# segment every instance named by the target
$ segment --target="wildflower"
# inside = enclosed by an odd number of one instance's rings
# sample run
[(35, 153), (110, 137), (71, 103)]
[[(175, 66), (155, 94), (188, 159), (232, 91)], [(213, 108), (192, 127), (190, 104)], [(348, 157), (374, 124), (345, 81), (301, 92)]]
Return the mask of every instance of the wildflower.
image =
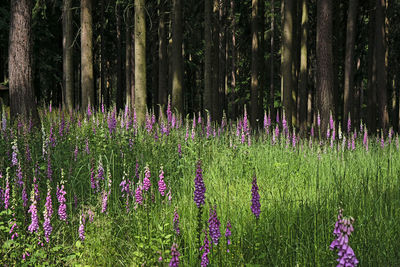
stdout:
[(180, 159), (182, 156), (182, 147), (180, 143), (178, 145), (178, 153)]
[(33, 186), (31, 193), (31, 202), (32, 202), (28, 211), (28, 213), (31, 213), (31, 223), (28, 227), (28, 231), (32, 232), (30, 233), (37, 232), (39, 228), (39, 226), (37, 211), (37, 201), (36, 201), (34, 188)]
[(331, 243), (329, 248), (332, 250), (337, 249), (339, 258), (337, 259), (338, 263), (337, 267), (342, 267), (346, 266), (353, 267), (359, 263), (356, 257), (352, 248), (348, 245), (349, 240), (349, 236), (350, 236), (354, 229), (352, 224), (354, 221), (353, 217), (348, 218), (344, 218), (342, 212), (344, 211), (340, 208), (339, 212), (333, 233), (337, 238)]
[(231, 225), (229, 220), (228, 220), (225, 233), (225, 236), (227, 240), (227, 252), (231, 252), (229, 250), (229, 246), (231, 245), (230, 235), (231, 237)]
[(348, 118), (347, 125), (347, 133), (349, 134), (351, 130), (351, 122), (350, 113)]
[(330, 112), (330, 117), (329, 122), (331, 131), (333, 128), (334, 130), (334, 123), (332, 115), (332, 112)]
[(47, 194), (45, 206), (44, 215), (44, 221), (43, 226), (45, 238), (48, 244), (49, 241), (49, 238), (53, 229), (51, 225), (51, 217), (53, 212), (52, 205), (51, 194), (51, 190), (49, 182), (47, 182), (48, 189)]
[(103, 189), (102, 196), (102, 206), (101, 213), (105, 213), (107, 209), (108, 195), (108, 193), (104, 190)]
[(179, 221), (179, 215), (177, 211), (177, 206), (174, 211), (173, 226), (176, 233), (178, 235), (180, 234)]
[(79, 235), (79, 237), (83, 242), (85, 239), (85, 228), (84, 230), (85, 219), (83, 215), (81, 215), (80, 219), (80, 223), (78, 231)]
[(51, 163), (50, 154), (48, 154), (47, 163), (47, 176), (50, 181), (52, 181), (52, 175), (53, 173)]
[(25, 183), (23, 183), (22, 195), (23, 205), (25, 207), (27, 206), (28, 198), (27, 194), (26, 189)]
[(136, 203), (137, 203), (141, 205), (143, 204), (143, 193), (142, 191), (143, 187), (141, 183), (139, 181), (136, 189), (135, 192), (135, 197)]
[(208, 238), (207, 231), (204, 231), (205, 237), (203, 245), (200, 249), (200, 251), (204, 251), (203, 252), (201, 259), (201, 266), (204, 267), (208, 265), (209, 265), (209, 263), (208, 254), (210, 253), (209, 242)]
[(160, 176), (159, 174), (158, 188), (161, 195), (163, 196), (165, 195), (166, 185), (164, 181), (164, 173), (163, 168), (161, 165)]
[(16, 166), (18, 164), (18, 160), (17, 158), (18, 152), (17, 139), (13, 139), (15, 140), (12, 143), (12, 166)]
[(174, 242), (171, 248), (171, 256), (172, 256), (171, 260), (169, 264), (170, 267), (175, 267), (179, 266), (179, 258), (180, 254), (178, 250), (178, 245), (175, 243)]
[(252, 190), (251, 188), (252, 194), (252, 202), (251, 209), (256, 218), (258, 219), (260, 214), (260, 206), (261, 208), (260, 201), (260, 197), (258, 191), (259, 188), (258, 188), (256, 175), (255, 174), (253, 175)]
[(209, 226), (209, 234), (212, 241), (214, 245), (218, 245), (219, 238), (221, 237), (220, 228), (220, 222), (218, 219), (217, 215), (216, 206), (212, 207), (214, 208), (210, 208), (210, 213), (208, 222)]
[(144, 174), (145, 176), (143, 180), (143, 188), (146, 192), (147, 191), (150, 189), (151, 185), (150, 177), (151, 175), (150, 170), (148, 166), (145, 167), (145, 172)]
[(59, 204), (58, 214), (61, 221), (67, 221), (66, 204), (66, 197), (65, 199), (66, 192), (64, 188), (64, 182), (65, 181), (61, 180), (61, 184), (60, 188), (57, 184), (57, 191), (56, 193)]
[(200, 159), (197, 163), (197, 167), (195, 181), (194, 180), (195, 185), (194, 196), (194, 201), (199, 209), (204, 203), (205, 205), (205, 193), (206, 189), (204, 183), (202, 175), (201, 163)]
[(317, 124), (318, 128), (320, 128), (321, 120), (319, 111), (318, 110), (317, 119)]
[(211, 118), (210, 114), (207, 114), (207, 119), (206, 134), (206, 139), (210, 139), (209, 138), (211, 134)]

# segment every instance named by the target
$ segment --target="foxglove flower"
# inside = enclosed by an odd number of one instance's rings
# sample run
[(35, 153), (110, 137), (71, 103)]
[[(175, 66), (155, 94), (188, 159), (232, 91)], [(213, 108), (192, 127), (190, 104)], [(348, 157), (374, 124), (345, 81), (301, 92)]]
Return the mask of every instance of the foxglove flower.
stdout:
[(143, 188), (141, 183), (139, 181), (136, 189), (135, 192), (135, 199), (136, 203), (137, 203), (141, 205), (143, 204), (143, 194), (142, 190)]
[(31, 223), (28, 227), (28, 231), (32, 232), (30, 233), (37, 232), (39, 228), (39, 226), (37, 211), (37, 202), (35, 196), (35, 191), (33, 186), (31, 193), (31, 202), (32, 202), (28, 211), (28, 213), (31, 213)]
[(166, 185), (164, 181), (164, 173), (163, 168), (161, 165), (160, 176), (159, 174), (158, 188), (161, 195), (163, 196), (165, 195)]
[(6, 185), (4, 193), (4, 205), (5, 209), (8, 209), (9, 205), (10, 193), (9, 174), (9, 166), (6, 171)]
[(49, 243), (49, 239), (52, 232), (53, 228), (51, 224), (51, 217), (53, 213), (52, 204), (51, 194), (51, 190), (49, 182), (47, 182), (48, 188), (45, 206), (44, 213), (44, 221), (43, 226), (45, 238), (47, 243)]
[(147, 191), (150, 189), (151, 185), (151, 183), (150, 178), (151, 174), (150, 170), (148, 166), (147, 167), (146, 165), (145, 170), (144, 176), (145, 176), (143, 180), (143, 188), (146, 192)]
[(171, 256), (172, 256), (171, 260), (169, 264), (170, 267), (178, 267), (179, 265), (179, 258), (180, 254), (178, 250), (178, 245), (175, 243), (174, 242), (171, 248)]
[(66, 192), (64, 188), (64, 182), (65, 181), (61, 180), (61, 184), (59, 187), (57, 184), (57, 192), (56, 192), (58, 203), (59, 201), (59, 207), (58, 211), (59, 219), (62, 221), (67, 221), (67, 217), (66, 208), (67, 210), (66, 201), (66, 197), (65, 199)]
[(221, 237), (220, 226), (220, 222), (217, 215), (216, 206), (212, 207), (214, 208), (210, 208), (209, 221), (208, 219), (209, 230), (209, 234), (212, 241), (214, 245), (218, 245), (219, 239)]
[(28, 197), (27, 195), (25, 183), (23, 183), (22, 196), (23, 206), (26, 207), (27, 207)]
[(227, 252), (230, 252), (229, 247), (231, 244), (230, 235), (231, 237), (231, 225), (229, 220), (228, 220), (225, 233), (225, 236), (227, 240)]
[(260, 206), (261, 208), (260, 202), (260, 198), (258, 190), (259, 190), (257, 183), (257, 179), (255, 174), (254, 173), (252, 184), (252, 190), (251, 188), (252, 194), (252, 200), (251, 209), (257, 220), (259, 218), (260, 214)]
[(177, 235), (180, 235), (179, 220), (179, 215), (177, 211), (177, 209), (176, 207), (174, 211), (173, 226), (175, 231)]
[(18, 160), (17, 158), (18, 152), (17, 139), (13, 139), (15, 140), (12, 143), (12, 166), (16, 166), (18, 164)]
[(196, 175), (194, 183), (195, 183), (194, 197), (194, 201), (199, 209), (204, 203), (205, 205), (205, 192), (206, 190), (205, 185), (203, 179), (201, 166), (201, 162), (200, 159), (197, 163)]
[(79, 235), (79, 237), (83, 242), (85, 239), (85, 228), (84, 230), (85, 219), (83, 215), (81, 215), (80, 219), (80, 223), (78, 231)]
[(349, 237), (354, 229), (352, 224), (355, 220), (352, 218), (344, 218), (342, 212), (344, 211), (340, 208), (339, 212), (333, 233), (337, 238), (331, 243), (329, 248), (332, 250), (337, 249), (339, 258), (337, 259), (338, 263), (337, 267), (353, 267), (358, 265), (358, 261), (355, 255), (353, 250), (349, 244)]
[(101, 213), (105, 213), (107, 209), (108, 199), (108, 194), (104, 189), (102, 192), (102, 206)]
[(208, 238), (207, 231), (204, 231), (205, 236), (203, 245), (200, 249), (200, 251), (204, 251), (203, 252), (201, 259), (201, 266), (204, 267), (210, 264), (209, 263), (208, 255), (210, 252), (209, 242)]

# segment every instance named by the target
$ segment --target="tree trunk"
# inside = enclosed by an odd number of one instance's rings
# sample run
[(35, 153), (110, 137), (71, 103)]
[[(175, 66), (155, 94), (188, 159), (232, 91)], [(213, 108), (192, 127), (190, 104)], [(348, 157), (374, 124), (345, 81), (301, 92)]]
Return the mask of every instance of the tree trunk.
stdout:
[(222, 112), (220, 105), (219, 94), (219, 37), (219, 26), (220, 28), (219, 21), (219, 0), (213, 0), (213, 4), (212, 23), (211, 22), (212, 30), (212, 73), (212, 93), (213, 107), (211, 117), (213, 120), (220, 121)]
[(270, 116), (275, 119), (275, 114), (274, 101), (275, 97), (274, 78), (274, 64), (275, 60), (274, 45), (275, 23), (275, 15), (274, 0), (271, 0), (271, 27), (270, 48), (270, 89), (269, 102)]
[(386, 49), (385, 28), (385, 0), (376, 0), (375, 35), (375, 41), (376, 79), (376, 91), (379, 103), (379, 127), (385, 132), (387, 129), (389, 121), (388, 115), (387, 92), (387, 79), (386, 72), (385, 53)]
[(369, 26), (368, 47), (368, 92), (367, 96), (368, 102), (367, 100), (368, 108), (368, 128), (370, 131), (370, 133), (375, 133), (376, 127), (376, 118), (377, 105), (376, 100), (377, 96), (376, 89), (376, 63), (374, 54), (375, 46), (375, 0), (370, 0), (369, 17), (369, 23), (368, 28)]
[(11, 15), (9, 35), (9, 48), (8, 52), (9, 80), (10, 104), (10, 114), (13, 121), (17, 116), (21, 116), (25, 120), (32, 119), (34, 125), (38, 126), (40, 123), (36, 105), (36, 100), (33, 88), (32, 65), (32, 40), (31, 29), (32, 19), (31, 15), (32, 9), (32, 0), (11, 0)]
[(106, 91), (105, 72), (106, 64), (104, 47), (105, 43), (104, 37), (105, 23), (105, 14), (104, 16), (105, 8), (105, 0), (101, 0), (101, 28), (100, 33), (101, 37), (100, 46), (100, 86), (101, 86), (100, 93), (100, 97), (99, 102), (104, 105), (109, 106), (109, 100), (107, 97), (108, 95)]
[(183, 35), (182, 26), (182, 0), (173, 0), (173, 10), (172, 33), (172, 40), (173, 38), (172, 47), (172, 72), (173, 77), (172, 86), (172, 106), (177, 109), (178, 113), (183, 113), (183, 67), (182, 44), (182, 33)]
[[(219, 75), (219, 92), (218, 90), (219, 98), (218, 96), (219, 102), (220, 112), (222, 112), (226, 108), (225, 104), (226, 98), (225, 100), (226, 82), (227, 78), (226, 71), (226, 0), (219, 0), (219, 38), (218, 42), (219, 46), (219, 67), (218, 71)], [(220, 113), (219, 115), (220, 119), (223, 115)]]
[(293, 4), (294, 6), (293, 0), (284, 0), (283, 5), (283, 20), (282, 25), (283, 29), (282, 44), (282, 56), (281, 63), (282, 83), (281, 87), (282, 95), (282, 99), (284, 111), (288, 126), (291, 127), (292, 125), (292, 71), (293, 54), (292, 56), (293, 48)]
[(126, 18), (125, 40), (126, 44), (125, 49), (125, 103), (126, 105), (130, 105), (131, 97), (131, 90), (130, 92), (131, 84), (131, 71), (132, 65), (131, 67), (132, 46), (132, 40), (131, 36), (132, 26), (132, 16), (131, 9), (129, 8), (127, 9)]
[[(135, 52), (135, 31), (133, 28), (131, 31), (131, 44), (132, 46), (130, 60), (131, 69), (130, 74), (130, 80), (131, 82), (130, 87), (131, 102), (130, 104), (133, 109), (135, 106)], [(132, 23), (134, 27), (134, 14), (133, 16), (133, 20)]]
[(116, 30), (117, 54), (117, 63), (116, 67), (117, 77), (117, 85), (116, 102), (116, 106), (117, 110), (123, 109), (123, 105), (124, 101), (123, 100), (124, 92), (122, 80), (122, 48), (121, 27), (121, 5), (120, 1), (116, 1), (115, 9), (116, 23)]
[(307, 90), (308, 89), (307, 85), (308, 81), (307, 58), (307, 48), (308, 26), (308, 11), (307, 0), (302, 0), (301, 7), (301, 37), (300, 66), (300, 70), (298, 86), (298, 101), (299, 121), (300, 131), (303, 136), (307, 130)]
[(250, 111), (251, 125), (256, 128), (256, 123), (258, 112), (258, 97), (259, 83), (258, 74), (259, 52), (259, 45), (258, 34), (259, 30), (258, 19), (258, 0), (252, 0), (252, 12), (251, 21), (252, 43), (252, 50), (251, 73), (251, 100)]
[(81, 0), (81, 68), (82, 68), (81, 72), (82, 100), (82, 104), (81, 109), (84, 110), (90, 105), (94, 105), (94, 90), (93, 57), (93, 32), (92, 9), (92, 0)]
[(325, 133), (329, 122), (330, 112), (334, 113), (333, 98), (333, 84), (332, 45), (332, 0), (319, 0), (317, 7), (317, 48), (316, 46), (317, 54), (317, 84), (318, 102), (321, 119), (321, 133)]
[(235, 8), (235, 0), (230, 0), (231, 12), (231, 47), (232, 50), (231, 53), (231, 96), (230, 101), (232, 106), (232, 110), (231, 115), (230, 117), (235, 119), (237, 115), (236, 92), (236, 39), (235, 33), (236, 29)]
[(159, 25), (158, 29), (159, 41), (158, 61), (159, 65), (158, 68), (159, 72), (158, 97), (159, 97), (158, 102), (161, 106), (161, 108), (165, 107), (167, 103), (168, 87), (168, 71), (167, 48), (167, 38), (166, 21), (165, 2), (161, 0), (159, 11)]
[(213, 0), (204, 0), (205, 8), (204, 12), (205, 18), (205, 57), (204, 84), (205, 82), (204, 89), (204, 108), (212, 114), (213, 106), (213, 102), (212, 81), (212, 60), (211, 56), (212, 50), (212, 43), (211, 20), (211, 14), (212, 10), (211, 1)]
[(64, 97), (66, 107), (68, 110), (72, 110), (74, 105), (74, 91), (73, 54), (73, 49), (72, 45), (73, 41), (72, 14), (72, 0), (63, 0), (63, 87), (65, 92)]
[(145, 119), (147, 98), (146, 89), (146, 39), (145, 0), (135, 0), (134, 4), (135, 8), (135, 105), (137, 116), (138, 121), (142, 123)]
[(357, 13), (358, 4), (358, 0), (349, 1), (349, 5), (347, 21), (346, 46), (345, 65), (344, 88), (344, 108), (343, 112), (344, 118), (343, 122), (347, 123), (349, 114), (352, 119), (354, 119), (354, 85), (354, 80), (353, 76), (354, 68), (354, 54), (356, 33)]

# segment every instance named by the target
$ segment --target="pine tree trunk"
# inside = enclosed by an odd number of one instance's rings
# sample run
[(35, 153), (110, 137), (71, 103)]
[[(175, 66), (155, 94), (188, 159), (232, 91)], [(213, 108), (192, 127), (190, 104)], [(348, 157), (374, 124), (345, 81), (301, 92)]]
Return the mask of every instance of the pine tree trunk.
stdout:
[(104, 49), (105, 41), (104, 33), (105, 27), (105, 18), (104, 14), (105, 10), (105, 0), (101, 0), (101, 28), (100, 33), (101, 37), (100, 46), (100, 86), (101, 86), (100, 93), (100, 97), (99, 102), (104, 105), (104, 103), (107, 107), (109, 106), (109, 102), (108, 95), (106, 91), (105, 70), (106, 66), (105, 53)]
[(9, 37), (8, 64), (9, 68), (9, 81), (10, 103), (10, 113), (12, 120), (15, 120), (17, 116), (21, 116), (25, 120), (32, 119), (34, 125), (38, 126), (40, 123), (36, 105), (36, 100), (33, 88), (32, 63), (32, 45), (31, 41), (32, 35), (31, 27), (32, 23), (32, 0), (11, 0), (11, 15)]
[(374, 54), (375, 46), (375, 0), (370, 0), (369, 17), (369, 21), (368, 28), (369, 26), (368, 45), (368, 91), (367, 96), (368, 102), (367, 100), (368, 110), (368, 122), (367, 126), (371, 133), (375, 133), (376, 127), (376, 120), (377, 102), (376, 97), (377, 99), (376, 86), (376, 63)]
[(146, 39), (145, 0), (135, 0), (134, 4), (135, 6), (135, 105), (137, 116), (138, 122), (144, 122), (145, 118), (146, 110), (147, 99), (146, 88)]
[(274, 101), (275, 97), (274, 78), (274, 70), (275, 54), (274, 49), (275, 49), (274, 45), (275, 23), (275, 13), (274, 0), (271, 0), (271, 27), (270, 48), (270, 87), (269, 102), (270, 116), (275, 119), (275, 112)]
[(212, 97), (213, 107), (211, 115), (211, 119), (218, 121), (221, 119), (221, 111), (219, 96), (219, 38), (219, 0), (213, 0), (213, 4), (212, 23), (211, 22), (212, 30), (212, 87)]
[(385, 0), (376, 0), (375, 35), (375, 43), (376, 73), (376, 90), (379, 103), (378, 108), (379, 106), (379, 127), (385, 132), (387, 129), (389, 121), (388, 115), (387, 92), (387, 79), (386, 72), (385, 53), (386, 49), (385, 28)]
[(131, 64), (132, 48), (132, 40), (131, 36), (132, 26), (132, 15), (131, 10), (129, 7), (126, 13), (126, 19), (125, 40), (125, 44), (126, 42), (125, 51), (125, 103), (126, 105), (130, 105), (131, 97), (131, 93), (130, 89), (131, 87), (131, 68), (132, 68)]
[(63, 0), (63, 86), (65, 94), (64, 95), (64, 103), (68, 110), (72, 110), (74, 105), (74, 83), (73, 60), (73, 49), (72, 44), (73, 40), (72, 15), (72, 0)]
[(159, 25), (158, 29), (159, 41), (158, 61), (159, 65), (158, 68), (159, 74), (158, 97), (159, 97), (158, 101), (162, 108), (166, 106), (167, 102), (168, 88), (168, 70), (167, 47), (167, 39), (166, 20), (165, 3), (161, 0), (159, 11)]
[(92, 0), (81, 0), (81, 69), (82, 103), (81, 109), (84, 110), (90, 105), (94, 105), (94, 85), (93, 62), (93, 32), (92, 9)]
[(211, 56), (212, 50), (212, 40), (211, 17), (212, 11), (211, 0), (204, 0), (205, 8), (204, 12), (205, 18), (205, 34), (204, 32), (205, 40), (205, 54), (204, 84), (205, 82), (204, 91), (204, 107), (208, 112), (212, 113), (213, 107), (213, 103), (212, 80), (212, 54)]
[(182, 44), (182, 7), (182, 0), (173, 0), (173, 10), (172, 33), (172, 40), (173, 38), (172, 47), (172, 72), (173, 77), (172, 86), (172, 106), (177, 109), (178, 113), (183, 113), (183, 67)]
[(349, 5), (347, 21), (346, 46), (345, 66), (344, 87), (344, 108), (343, 112), (344, 118), (343, 122), (347, 123), (349, 114), (353, 120), (355, 115), (354, 112), (354, 80), (353, 76), (354, 68), (354, 54), (355, 46), (356, 30), (357, 16), (358, 0), (349, 1)]
[[(219, 38), (218, 42), (219, 46), (219, 71), (218, 69), (219, 77), (219, 92), (218, 90), (219, 98), (219, 102), (220, 112), (222, 112), (226, 108), (225, 104), (226, 98), (225, 100), (226, 82), (227, 78), (226, 71), (226, 5), (225, 0), (219, 0)], [(219, 115), (220, 119), (223, 115), (220, 113)]]
[(302, 0), (301, 7), (301, 40), (300, 44), (301, 48), (300, 55), (300, 69), (298, 87), (298, 101), (299, 121), (300, 131), (303, 136), (306, 133), (307, 129), (307, 89), (308, 89), (307, 85), (308, 81), (307, 52), (308, 23), (308, 11), (307, 0)]
[(251, 97), (250, 111), (251, 125), (256, 128), (256, 122), (258, 114), (258, 97), (259, 83), (258, 74), (259, 52), (259, 46), (258, 33), (259, 29), (258, 24), (258, 0), (252, 0), (252, 12), (251, 21), (252, 43), (252, 49), (251, 72), (251, 94), (250, 99)]
[(116, 1), (115, 9), (116, 23), (116, 30), (117, 54), (117, 63), (116, 67), (117, 77), (117, 85), (116, 102), (116, 106), (117, 110), (121, 110), (123, 108), (124, 100), (123, 102), (124, 92), (123, 84), (122, 69), (122, 48), (121, 27), (121, 5), (120, 1)]
[(231, 12), (230, 17), (231, 15), (231, 97), (230, 101), (232, 106), (231, 118), (236, 118), (237, 114), (236, 94), (235, 89), (236, 91), (236, 38), (235, 33), (236, 29), (235, 8), (235, 0), (230, 0)]
[(293, 10), (294, 0), (284, 0), (283, 5), (283, 20), (282, 25), (283, 29), (282, 44), (282, 55), (281, 64), (282, 82), (281, 86), (283, 106), (288, 127), (292, 127), (292, 85), (293, 77), (292, 79), (293, 46)]
[(330, 112), (334, 113), (333, 98), (333, 73), (332, 64), (333, 60), (332, 55), (333, 55), (332, 46), (332, 0), (319, 0), (317, 7), (317, 83), (318, 102), (321, 119), (321, 133), (325, 133), (329, 122)]

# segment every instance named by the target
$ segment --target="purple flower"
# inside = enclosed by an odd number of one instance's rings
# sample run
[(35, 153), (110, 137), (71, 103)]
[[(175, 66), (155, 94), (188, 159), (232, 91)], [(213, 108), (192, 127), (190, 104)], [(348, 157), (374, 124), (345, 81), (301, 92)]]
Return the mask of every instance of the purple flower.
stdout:
[(179, 215), (177, 211), (177, 206), (174, 211), (173, 226), (175, 231), (177, 235), (180, 235), (179, 220)]
[(17, 139), (15, 139), (12, 144), (13, 144), (12, 147), (12, 166), (16, 166), (18, 164), (18, 160), (17, 158), (18, 152)]
[(114, 131), (115, 131), (117, 122), (116, 119), (116, 113), (115, 108), (111, 115), (111, 117), (109, 113), (108, 116), (107, 120), (109, 132), (110, 136), (111, 136)]
[(195, 184), (194, 197), (194, 201), (199, 209), (204, 203), (205, 205), (205, 192), (206, 190), (202, 175), (201, 162), (201, 160), (198, 160), (197, 164), (196, 175), (194, 182)]
[(147, 191), (150, 189), (151, 185), (150, 177), (151, 175), (150, 170), (148, 166), (145, 167), (145, 172), (144, 174), (145, 176), (143, 180), (143, 188), (146, 192)]
[(66, 197), (65, 199), (66, 192), (64, 188), (63, 180), (62, 179), (61, 184), (60, 188), (57, 184), (57, 192), (56, 190), (57, 199), (59, 203), (59, 207), (58, 211), (59, 219), (62, 221), (67, 221), (67, 217), (66, 208), (67, 210), (66, 201)]
[(216, 206), (215, 204), (213, 208), (210, 208), (209, 221), (208, 219), (209, 231), (210, 237), (214, 245), (218, 245), (219, 238), (221, 237), (220, 226), (220, 222), (218, 219), (216, 208)]
[(22, 195), (23, 205), (25, 207), (27, 207), (28, 197), (27, 195), (25, 183), (23, 183)]
[(320, 128), (321, 122), (320, 114), (318, 110), (317, 119), (317, 124), (318, 128)]
[(158, 188), (161, 195), (164, 196), (166, 188), (166, 185), (164, 181), (164, 174), (163, 167), (161, 166), (159, 178), (158, 184)]
[(200, 249), (200, 251), (204, 251), (203, 252), (201, 259), (201, 266), (204, 267), (210, 264), (209, 263), (208, 255), (210, 252), (209, 242), (208, 238), (207, 231), (204, 231), (205, 236), (203, 245)]
[(51, 190), (49, 183), (50, 182), (47, 182), (48, 186), (48, 188), (45, 206), (44, 215), (44, 221), (43, 226), (45, 238), (47, 243), (49, 243), (49, 239), (53, 229), (51, 225), (51, 218), (53, 211), (52, 207)]
[(330, 113), (330, 120), (329, 118), (330, 128), (331, 130), (334, 129), (334, 123), (332, 115), (332, 113)]
[(108, 198), (108, 194), (104, 189), (102, 192), (102, 206), (101, 213), (105, 213), (107, 209)]
[(182, 147), (180, 143), (178, 145), (178, 153), (180, 159), (182, 156)]
[(84, 215), (81, 215), (79, 229), (78, 228), (79, 237), (83, 242), (85, 239), (85, 231), (84, 226), (85, 220), (83, 216)]
[(175, 267), (179, 266), (179, 258), (180, 254), (178, 250), (178, 245), (175, 243), (174, 242), (171, 248), (171, 256), (172, 256), (171, 260), (169, 264), (170, 267)]
[(170, 124), (172, 120), (172, 116), (171, 105), (170, 96), (168, 96), (167, 112), (167, 119), (169, 124)]
[(351, 130), (351, 122), (350, 113), (348, 118), (347, 125), (347, 133), (349, 134)]
[(231, 225), (229, 220), (228, 220), (225, 233), (225, 236), (227, 240), (227, 252), (231, 252), (229, 250), (229, 245), (231, 245), (231, 239), (230, 241), (231, 231)]
[(142, 185), (139, 181), (136, 189), (135, 192), (135, 199), (136, 203), (140, 204), (141, 205), (143, 204), (143, 200)]
[(30, 233), (37, 232), (39, 228), (39, 226), (37, 211), (37, 202), (35, 196), (35, 191), (33, 186), (31, 193), (31, 202), (32, 202), (28, 211), (28, 213), (31, 213), (31, 223), (28, 227), (28, 231), (32, 232)]
[(251, 192), (252, 190), (252, 200), (251, 209), (256, 218), (258, 219), (260, 215), (260, 206), (261, 208), (260, 201), (260, 197), (258, 192), (259, 188), (258, 188), (256, 175), (254, 173), (253, 177), (252, 186)]
[(356, 257), (353, 250), (349, 244), (349, 237), (354, 230), (352, 223), (355, 221), (352, 217), (348, 218), (344, 218), (342, 212), (344, 211), (340, 208), (337, 219), (333, 233), (337, 238), (331, 243), (329, 248), (332, 250), (337, 249), (339, 258), (337, 259), (338, 263), (337, 267), (343, 267), (347, 266), (352, 267), (357, 266), (359, 262)]
[(207, 114), (207, 120), (206, 133), (206, 137), (208, 140), (211, 134), (211, 118), (210, 114)]

